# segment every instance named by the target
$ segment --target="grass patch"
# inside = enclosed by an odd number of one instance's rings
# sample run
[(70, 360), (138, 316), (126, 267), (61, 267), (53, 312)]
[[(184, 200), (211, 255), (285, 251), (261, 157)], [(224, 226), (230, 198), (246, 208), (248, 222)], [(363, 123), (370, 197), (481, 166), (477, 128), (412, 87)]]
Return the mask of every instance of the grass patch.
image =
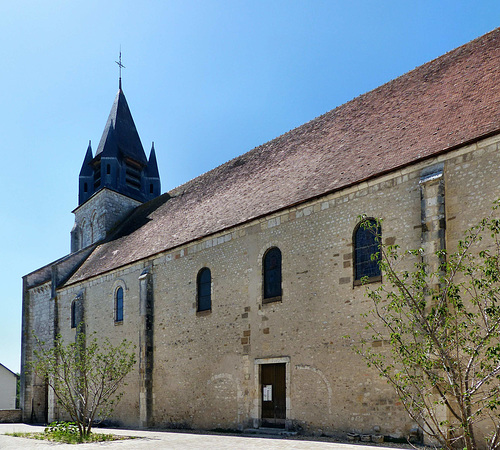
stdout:
[(22, 432), (4, 433), (7, 435), (15, 437), (21, 437), (40, 440), (46, 440), (54, 442), (73, 444), (98, 442), (113, 441), (118, 440), (133, 439), (133, 437), (119, 436), (110, 434), (96, 433), (91, 433), (87, 436), (80, 436), (78, 428), (74, 423), (68, 422), (54, 422), (45, 428), (44, 432)]

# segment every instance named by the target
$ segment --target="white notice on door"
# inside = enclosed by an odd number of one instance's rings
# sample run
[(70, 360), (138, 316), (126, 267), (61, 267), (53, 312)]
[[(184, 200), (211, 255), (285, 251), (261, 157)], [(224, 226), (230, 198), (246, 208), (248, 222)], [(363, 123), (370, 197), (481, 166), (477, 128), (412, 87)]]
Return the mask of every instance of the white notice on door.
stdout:
[(272, 401), (272, 385), (263, 385), (263, 401)]

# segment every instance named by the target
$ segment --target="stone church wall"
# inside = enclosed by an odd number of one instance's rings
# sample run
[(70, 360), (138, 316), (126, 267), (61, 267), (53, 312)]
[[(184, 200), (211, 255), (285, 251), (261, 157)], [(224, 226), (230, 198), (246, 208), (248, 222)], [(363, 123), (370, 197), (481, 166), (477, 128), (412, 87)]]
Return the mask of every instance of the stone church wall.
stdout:
[[(286, 363), (286, 396), (287, 426), (313, 432), (345, 433), (349, 432), (372, 433), (378, 426), (382, 435), (407, 436), (412, 426), (390, 387), (353, 352), (351, 347), (361, 336), (368, 337), (361, 314), (372, 308), (364, 287), (353, 285), (352, 238), (360, 214), (383, 218), (382, 233), (384, 242), (400, 244), (403, 249), (420, 247), (422, 238), (421, 177), (423, 169), (436, 164), (443, 166), (446, 248), (453, 250), (463, 231), (488, 212), (493, 201), (500, 196), (499, 140), (497, 136), (307, 203), (243, 225), (91, 280), (58, 290), (60, 331), (67, 340), (75, 337), (70, 325), (70, 304), (77, 294), (83, 293), (88, 336), (95, 331), (100, 339), (107, 337), (116, 343), (125, 338), (137, 344), (138, 362), (145, 334), (141, 305), (141, 280), (146, 268), (151, 279), (154, 310), (152, 362), (139, 369), (139, 362), (128, 378), (124, 396), (112, 419), (122, 424), (198, 428), (241, 428), (259, 425), (261, 403), (259, 365), (275, 361)], [(268, 248), (278, 246), (282, 253), (283, 293), (281, 302), (262, 304), (262, 258)], [(212, 274), (212, 309), (208, 312), (196, 312), (196, 282), (198, 271), (207, 266)], [(114, 295), (119, 285), (125, 290), (123, 324), (114, 323)], [(440, 199), (433, 194), (424, 201), (424, 209)], [(152, 375), (152, 393), (143, 381)], [(374, 342), (374, 346), (384, 347), (384, 342)]]
[[(360, 315), (371, 307), (362, 286), (353, 287), (352, 235), (360, 214), (384, 218), (383, 237), (416, 248), (420, 242), (420, 196), (418, 184), (418, 171), (346, 193), (329, 197), (257, 222), (166, 256), (163, 270), (155, 268), (157, 312), (155, 318), (156, 354), (154, 380), (163, 379), (162, 388), (155, 391), (155, 422), (166, 425), (179, 424), (208, 428), (232, 428), (254, 426), (260, 415), (259, 365), (254, 360), (289, 358), (288, 417), (291, 427), (328, 431), (372, 430), (378, 424), (388, 433), (409, 431), (409, 426), (399, 404), (386, 384), (351, 352), (344, 335), (365, 332)], [(262, 304), (262, 258), (266, 250), (274, 246), (280, 247), (283, 257), (283, 289), (282, 302)], [(208, 314), (196, 313), (196, 276), (201, 267), (209, 267), (212, 274), (212, 311)], [(387, 425), (387, 414), (394, 414), (394, 419)]]
[[(26, 360), (30, 361), (34, 359), (34, 350), (40, 350), (41, 345), (47, 347), (51, 345), (55, 336), (57, 322), (56, 317), (56, 305), (51, 294), (51, 283), (46, 283), (29, 290), (25, 295), (23, 308), (24, 316), (23, 333), (25, 334), (23, 342), (23, 355)], [(53, 405), (52, 396), (47, 387), (45, 381), (29, 371), (23, 373), (25, 378), (20, 381), (26, 386), (21, 399), (21, 407), (23, 411), (23, 421), (41, 423), (46, 422), (49, 418), (51, 406)]]
[[(118, 345), (122, 340), (127, 339), (136, 347), (136, 353), (139, 346), (138, 289), (138, 278), (142, 270), (140, 266), (135, 266), (68, 289), (63, 290), (59, 293), (60, 332), (65, 342), (75, 341), (77, 329), (70, 326), (71, 320), (71, 303), (76, 297), (80, 296), (83, 302), (83, 315), (86, 337), (90, 341), (95, 338), (101, 341), (107, 338), (114, 345)], [(129, 426), (137, 426), (139, 414), (139, 385), (138, 364), (125, 380), (124, 396), (111, 419), (112, 423)], [(114, 301), (114, 295), (119, 286), (124, 289), (124, 307), (123, 322), (115, 322)]]
[(115, 225), (124, 219), (140, 202), (109, 189), (105, 189), (80, 206), (75, 211), (75, 225), (71, 233), (71, 251), (75, 252), (105, 238)]

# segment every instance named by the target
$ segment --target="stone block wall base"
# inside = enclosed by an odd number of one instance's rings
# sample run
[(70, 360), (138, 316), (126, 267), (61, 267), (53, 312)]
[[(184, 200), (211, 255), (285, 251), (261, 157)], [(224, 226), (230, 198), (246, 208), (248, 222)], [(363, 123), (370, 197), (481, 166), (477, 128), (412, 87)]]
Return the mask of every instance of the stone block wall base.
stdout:
[(13, 410), (0, 410), (0, 423), (18, 423), (22, 422), (22, 410), (20, 409), (15, 409)]

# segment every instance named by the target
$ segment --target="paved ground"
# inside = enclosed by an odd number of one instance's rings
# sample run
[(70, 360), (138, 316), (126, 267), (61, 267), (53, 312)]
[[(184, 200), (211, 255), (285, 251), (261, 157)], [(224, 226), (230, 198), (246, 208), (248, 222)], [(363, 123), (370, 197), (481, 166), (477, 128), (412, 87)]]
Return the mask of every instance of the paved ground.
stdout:
[(222, 435), (133, 430), (99, 429), (94, 431), (121, 435), (138, 437), (134, 439), (90, 444), (81, 444), (76, 447), (69, 444), (59, 444), (43, 441), (8, 436), (4, 433), (17, 431), (24, 432), (34, 432), (43, 431), (44, 427), (24, 424), (0, 424), (0, 450), (24, 450), (52, 448), (54, 450), (65, 449), (80, 450), (93, 449), (113, 450), (152, 449), (173, 449), (186, 450), (190, 449), (217, 450), (251, 449), (280, 450), (286, 449), (335, 450), (385, 450), (385, 447), (377, 446), (360, 445), (292, 439)]

